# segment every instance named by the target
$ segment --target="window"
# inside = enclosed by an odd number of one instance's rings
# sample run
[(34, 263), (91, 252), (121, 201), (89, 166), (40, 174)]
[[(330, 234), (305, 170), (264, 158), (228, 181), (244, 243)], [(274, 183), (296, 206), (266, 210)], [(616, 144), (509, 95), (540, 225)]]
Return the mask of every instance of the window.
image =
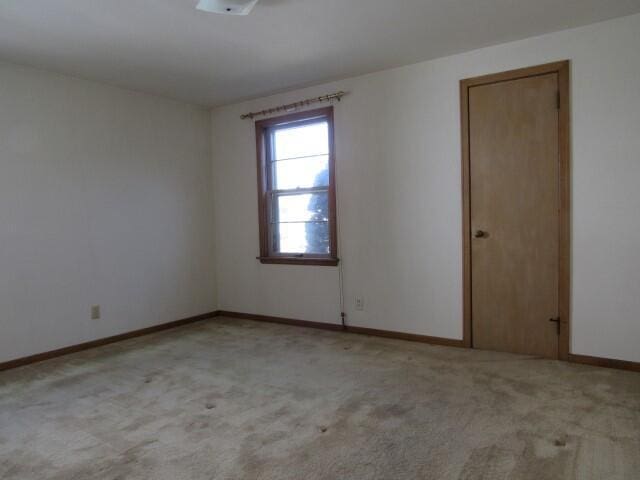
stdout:
[(333, 145), (333, 107), (287, 115), (256, 122), (258, 165), (260, 234), (260, 260), (264, 263), (277, 263), (336, 266), (338, 262), (337, 255), (335, 181), (335, 169)]

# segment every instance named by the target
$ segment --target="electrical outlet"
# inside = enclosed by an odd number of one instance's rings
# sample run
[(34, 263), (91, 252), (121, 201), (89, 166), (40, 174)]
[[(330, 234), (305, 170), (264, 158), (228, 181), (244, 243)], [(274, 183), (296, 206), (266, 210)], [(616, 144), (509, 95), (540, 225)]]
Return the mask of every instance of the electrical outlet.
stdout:
[(92, 306), (91, 307), (91, 319), (94, 320), (100, 319), (100, 306), (98, 305), (94, 305)]
[(361, 297), (356, 297), (355, 302), (355, 306), (356, 310), (361, 311), (365, 310), (364, 309), (364, 299)]

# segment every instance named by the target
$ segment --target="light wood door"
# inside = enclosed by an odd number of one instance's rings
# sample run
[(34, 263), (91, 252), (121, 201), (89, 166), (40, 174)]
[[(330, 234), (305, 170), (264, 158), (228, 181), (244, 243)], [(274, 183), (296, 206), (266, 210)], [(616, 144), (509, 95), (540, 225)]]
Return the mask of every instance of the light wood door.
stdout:
[(558, 358), (558, 325), (549, 320), (559, 318), (559, 206), (559, 78), (557, 72), (475, 86), (468, 89), (470, 222), (472, 335), (474, 348), (538, 355), (549, 358)]

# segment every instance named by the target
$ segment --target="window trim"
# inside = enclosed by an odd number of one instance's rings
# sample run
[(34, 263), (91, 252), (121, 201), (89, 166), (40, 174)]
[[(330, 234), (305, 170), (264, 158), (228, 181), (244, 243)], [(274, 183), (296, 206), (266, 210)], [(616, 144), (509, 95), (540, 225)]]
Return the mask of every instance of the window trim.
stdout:
[[(262, 264), (310, 265), (323, 266), (336, 266), (339, 261), (338, 257), (336, 207), (335, 168), (335, 158), (333, 106), (323, 108), (294, 113), (262, 120), (255, 122), (256, 139), (259, 222), (260, 254), (258, 258)], [(304, 254), (299, 256), (283, 255), (276, 254), (270, 251), (268, 216), (269, 203), (267, 198), (269, 194), (268, 185), (268, 147), (267, 136), (272, 128), (293, 124), (302, 125), (315, 122), (320, 119), (325, 119), (328, 125), (329, 155), (328, 161), (329, 167), (329, 184), (328, 188), (330, 243), (330, 251), (328, 255), (310, 254)]]

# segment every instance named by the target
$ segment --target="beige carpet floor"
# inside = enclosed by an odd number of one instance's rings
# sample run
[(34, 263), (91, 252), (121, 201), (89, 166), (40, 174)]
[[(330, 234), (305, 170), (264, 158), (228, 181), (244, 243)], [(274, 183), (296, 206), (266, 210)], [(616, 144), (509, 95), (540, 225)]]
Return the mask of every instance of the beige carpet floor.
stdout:
[(0, 374), (0, 477), (4, 480), (106, 480), (250, 479), (255, 480), (374, 479), (469, 479), (592, 480), (640, 479), (640, 374), (496, 353), (442, 347), (356, 335), (228, 319), (217, 319), (29, 366)]

